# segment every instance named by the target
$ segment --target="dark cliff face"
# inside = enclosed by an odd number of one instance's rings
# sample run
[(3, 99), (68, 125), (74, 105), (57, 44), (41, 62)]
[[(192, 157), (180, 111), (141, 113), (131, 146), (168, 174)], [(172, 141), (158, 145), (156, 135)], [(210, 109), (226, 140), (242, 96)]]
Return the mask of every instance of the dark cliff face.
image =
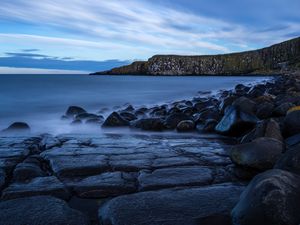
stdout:
[(195, 56), (160, 55), (154, 56), (147, 61), (143, 61), (135, 62), (130, 65), (112, 69), (113, 70), (97, 73), (96, 74), (129, 74), (134, 75), (138, 74), (145, 75), (228, 75), (251, 74), (269, 74), (278, 73), (278, 71), (296, 69), (300, 67), (300, 37), (269, 47), (257, 50), (238, 53), (219, 55)]

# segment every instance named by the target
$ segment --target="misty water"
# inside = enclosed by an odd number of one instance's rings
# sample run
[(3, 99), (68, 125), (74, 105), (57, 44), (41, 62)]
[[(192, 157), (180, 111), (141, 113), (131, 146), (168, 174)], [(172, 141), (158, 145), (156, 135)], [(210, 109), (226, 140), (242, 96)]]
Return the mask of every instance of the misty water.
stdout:
[(107, 108), (106, 115), (112, 111), (129, 103), (135, 106), (152, 106), (162, 103), (168, 103), (177, 100), (191, 99), (196, 96), (202, 96), (199, 92), (216, 91), (222, 89), (231, 89), (237, 84), (242, 83), (247, 84), (255, 82), (261, 82), (267, 79), (266, 77), (168, 77), (164, 76), (160, 77), (134, 76), (99, 76), (77, 75), (0, 75), (0, 130), (5, 128), (13, 122), (20, 121), (27, 122), (31, 127), (34, 132), (46, 132), (56, 134), (73, 132), (77, 130), (67, 122), (60, 119), (70, 105), (76, 105), (81, 106), (91, 113), (96, 113), (102, 109)]

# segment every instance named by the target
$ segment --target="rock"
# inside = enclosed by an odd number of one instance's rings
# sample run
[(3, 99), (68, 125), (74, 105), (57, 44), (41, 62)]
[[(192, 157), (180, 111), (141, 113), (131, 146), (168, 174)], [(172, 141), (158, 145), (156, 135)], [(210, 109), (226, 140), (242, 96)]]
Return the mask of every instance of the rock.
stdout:
[(296, 105), (294, 105), (294, 104), (286, 102), (287, 103), (284, 103), (275, 108), (273, 113), (275, 114), (273, 115), (280, 116), (285, 116), (288, 110)]
[(259, 138), (250, 143), (234, 146), (230, 152), (230, 156), (233, 162), (240, 166), (253, 168), (255, 169), (264, 170), (272, 168), (280, 157), (284, 149), (283, 143), (275, 139), (263, 137), (264, 138)]
[(165, 123), (167, 128), (170, 129), (175, 129), (180, 122), (186, 120), (190, 120), (192, 119), (188, 116), (182, 113), (175, 113), (170, 115), (169, 115), (166, 119)]
[(56, 177), (52, 176), (48, 177), (38, 177), (33, 179), (29, 182), (23, 183), (15, 182), (17, 183), (12, 183), (10, 186), (3, 190), (2, 198), (5, 199), (10, 199), (26, 197), (32, 196), (43, 195), (49, 195), (63, 199), (67, 199), (71, 196), (70, 195), (68, 191), (65, 187)]
[(115, 198), (109, 201), (99, 209), (99, 220), (102, 225), (143, 225), (147, 224), (156, 225), (194, 225), (198, 224), (209, 225), (230, 225), (229, 215), (231, 210), (237, 202), (243, 187), (232, 184), (220, 185), (199, 188), (177, 189), (169, 189), (158, 191), (143, 192), (139, 193)]
[(299, 202), (300, 204), (300, 177), (286, 171), (274, 169), (258, 175), (251, 182), (241, 196), (239, 202), (232, 211), (232, 217), (233, 225), (284, 225), (282, 224), (291, 225), (296, 225), (300, 223)]
[(101, 116), (95, 115), (97, 114), (86, 113), (83, 113), (76, 115), (75, 118), (76, 119), (85, 121), (91, 119), (103, 119), (103, 117)]
[(200, 113), (199, 116), (198, 120), (195, 122), (200, 123), (202, 123), (207, 120), (210, 119), (214, 119), (218, 121), (220, 120), (222, 116), (221, 116), (219, 112), (216, 108), (217, 107), (209, 107), (211, 108), (207, 108)]
[(2, 131), (5, 132), (11, 132), (24, 133), (28, 133), (30, 132), (30, 128), (28, 124), (23, 122), (16, 122), (12, 124), (7, 128)]
[(226, 108), (231, 105), (232, 105), (232, 103), (238, 98), (235, 96), (231, 96), (224, 98), (221, 102), (219, 107), (222, 114), (223, 113), (224, 113)]
[(121, 117), (130, 122), (131, 121), (138, 119), (137, 118), (135, 114), (128, 112), (121, 112), (120, 115)]
[(256, 116), (260, 119), (266, 119), (271, 117), (273, 113), (274, 108), (274, 104), (268, 102), (264, 102), (266, 103), (259, 104), (256, 109)]
[(246, 113), (238, 109), (234, 106), (229, 106), (226, 110), (224, 115), (222, 119), (216, 127), (216, 131), (221, 134), (237, 136), (240, 136), (246, 132), (252, 129), (258, 121), (258, 119), (254, 116)]
[(277, 162), (274, 168), (285, 170), (296, 174), (300, 175), (300, 144), (297, 144), (286, 151), (280, 158)]
[(116, 112), (113, 112), (112, 114), (108, 116), (108, 117), (105, 121), (102, 126), (105, 127), (117, 127), (128, 126), (129, 124), (129, 122), (122, 117)]
[(0, 170), (0, 192), (5, 184), (6, 178), (6, 174), (1, 168)]
[(66, 185), (71, 188), (75, 192), (78, 197), (83, 198), (103, 198), (120, 195), (132, 193), (136, 191), (135, 180), (128, 180), (124, 179), (125, 175), (121, 172), (106, 172), (108, 173), (103, 173), (99, 175), (91, 176), (86, 178), (74, 180), (66, 181)]
[(30, 197), (0, 202), (0, 220), (2, 225), (67, 225), (88, 225), (89, 222), (85, 215), (78, 211), (70, 208), (67, 203), (62, 200), (48, 196), (38, 196), (34, 197)]
[(209, 120), (205, 121), (205, 123), (202, 129), (204, 132), (214, 132), (216, 127), (218, 123), (218, 121), (213, 119), (207, 119)]
[(252, 141), (258, 138), (263, 137), (267, 137), (276, 139), (282, 142), (283, 140), (279, 123), (272, 119), (268, 120), (266, 120), (258, 122), (255, 128), (251, 132), (247, 134), (242, 138), (241, 143), (247, 143)]
[(250, 114), (254, 114), (256, 103), (253, 101), (245, 97), (241, 97), (237, 99), (231, 104), (234, 106), (238, 109), (246, 113)]
[(82, 123), (83, 122), (79, 119), (74, 119), (76, 120), (72, 121), (71, 125), (81, 125)]
[(75, 116), (83, 113), (87, 113), (86, 110), (83, 109), (83, 108), (76, 106), (70, 106), (67, 110), (65, 114), (67, 117), (75, 117)]
[(132, 123), (132, 127), (133, 127), (148, 131), (161, 131), (165, 129), (166, 128), (162, 119), (158, 118), (146, 118), (144, 119), (140, 119)]
[(254, 86), (248, 91), (247, 95), (252, 98), (256, 98), (261, 96), (264, 95), (264, 94), (266, 90), (265, 86), (263, 84), (259, 84)]
[(206, 167), (192, 166), (194, 167), (187, 167), (165, 168), (156, 170), (152, 172), (146, 171), (142, 172), (138, 177), (138, 181), (140, 185), (140, 190), (142, 191), (160, 189), (169, 187), (190, 186), (196, 186), (207, 185), (212, 182), (213, 178), (212, 170)]
[(290, 137), (299, 133), (300, 133), (300, 110), (296, 110), (298, 111), (293, 111), (287, 114), (284, 120), (283, 129), (283, 135), (286, 137)]
[(292, 147), (300, 143), (300, 133), (298, 134), (297, 134), (285, 139), (285, 142), (288, 148), (291, 147)]
[(184, 132), (191, 131), (195, 129), (195, 123), (191, 120), (186, 120), (182, 121), (178, 124), (176, 128), (178, 132)]
[(100, 119), (87, 119), (85, 122), (85, 124), (92, 125), (101, 125), (103, 121)]

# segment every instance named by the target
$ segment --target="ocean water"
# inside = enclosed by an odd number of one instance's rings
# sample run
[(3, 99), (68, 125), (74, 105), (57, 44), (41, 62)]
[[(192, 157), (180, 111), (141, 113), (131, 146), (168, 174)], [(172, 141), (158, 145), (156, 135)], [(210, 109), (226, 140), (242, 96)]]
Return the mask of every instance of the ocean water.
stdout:
[(74, 127), (65, 122), (60, 119), (70, 105), (76, 105), (81, 106), (90, 112), (95, 113), (102, 109), (107, 108), (105, 115), (117, 108), (129, 103), (135, 106), (152, 106), (158, 104), (171, 102), (176, 100), (191, 99), (196, 96), (201, 96), (199, 92), (216, 91), (222, 89), (231, 89), (237, 84), (241, 83), (248, 84), (256, 82), (261, 82), (270, 78), (262, 77), (211, 77), (207, 76), (203, 77), (170, 77), (164, 76), (160, 77), (140, 76), (99, 76), (77, 75), (0, 75), (0, 130), (6, 128), (10, 123), (18, 121), (27, 122), (31, 127), (34, 132), (44, 132), (56, 134), (74, 132)]

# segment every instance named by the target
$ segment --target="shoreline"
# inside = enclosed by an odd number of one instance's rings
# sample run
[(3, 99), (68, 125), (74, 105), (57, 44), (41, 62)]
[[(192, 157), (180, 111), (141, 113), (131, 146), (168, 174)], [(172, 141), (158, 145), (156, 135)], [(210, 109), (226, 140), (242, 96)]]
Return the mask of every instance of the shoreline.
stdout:
[[(222, 218), (222, 225), (230, 225), (231, 217), (236, 221), (251, 215), (251, 208), (242, 209), (254, 201), (259, 205), (263, 204), (252, 193), (253, 189), (264, 197), (283, 187), (286, 192), (281, 192), (279, 198), (286, 202), (290, 199), (285, 193), (296, 193), (293, 187), (284, 186), (287, 178), (293, 180), (298, 189), (297, 168), (291, 168), (286, 160), (297, 156), (286, 150), (300, 144), (298, 125), (293, 116), (287, 127), (288, 117), (299, 114), (300, 94), (300, 73), (293, 74), (276, 76), (265, 82), (248, 85), (238, 84), (231, 90), (220, 90), (214, 95), (177, 101), (145, 108), (136, 108), (131, 105), (112, 113), (105, 118), (92, 114), (77, 106), (70, 107), (63, 118), (74, 125), (89, 122), (104, 129), (123, 127), (135, 131), (126, 135), (111, 133), (104, 134), (105, 138), (98, 134), (79, 136), (70, 134), (54, 136), (47, 134), (32, 137), (12, 138), (0, 136), (2, 143), (0, 150), (0, 185), (1, 196), (0, 206), (12, 201), (36, 201), (35, 196), (46, 195), (49, 201), (54, 197), (61, 199), (69, 206), (85, 214), (92, 225), (96, 225), (100, 222), (105, 225), (118, 225), (129, 224), (148, 213), (143, 203), (160, 206), (163, 202), (171, 207), (169, 222), (174, 223), (179, 216), (178, 211), (186, 213), (193, 212), (196, 206), (197, 213), (183, 219), (181, 224), (194, 224), (194, 218), (212, 223), (218, 218)], [(158, 207), (153, 214), (154, 222), (157, 218), (164, 222), (161, 212), (168, 209)], [(211, 138), (204, 138), (196, 132), (211, 134)], [(125, 206), (134, 204), (144, 210), (137, 210)], [(164, 131), (179, 132), (175, 134), (160, 135)], [(270, 203), (264, 210), (272, 210), (275, 205)], [(265, 185), (270, 185), (275, 188), (266, 192)], [(175, 203), (181, 195), (182, 207)], [(125, 209), (124, 216), (114, 213)], [(214, 206), (220, 202), (222, 211)], [(121, 219), (119, 223), (111, 223), (117, 218)], [(219, 138), (214, 134), (221, 134), (225, 139)], [(28, 128), (23, 129), (14, 130), (28, 132)], [(194, 205), (192, 199), (202, 204)], [(216, 203), (207, 208), (206, 203)], [(1, 150), (9, 147), (10, 152)], [(246, 194), (239, 198), (244, 189)], [(205, 207), (208, 211), (200, 214)], [(12, 213), (17, 208), (9, 208)], [(257, 213), (258, 220), (263, 215)], [(153, 222), (150, 218), (147, 222)]]

